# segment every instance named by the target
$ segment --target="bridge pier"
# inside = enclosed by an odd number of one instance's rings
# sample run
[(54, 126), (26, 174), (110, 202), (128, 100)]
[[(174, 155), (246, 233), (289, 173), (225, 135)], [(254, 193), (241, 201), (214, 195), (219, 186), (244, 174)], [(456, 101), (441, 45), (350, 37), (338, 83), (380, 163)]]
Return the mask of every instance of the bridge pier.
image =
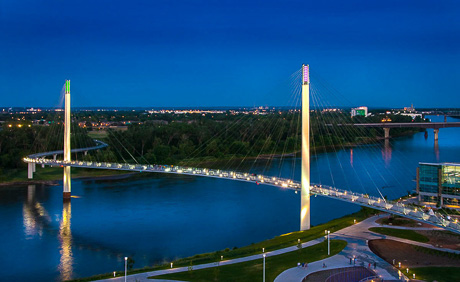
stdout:
[(57, 154), (53, 154), (53, 160), (55, 161), (57, 157)]
[(35, 164), (31, 163), (28, 163), (28, 179), (33, 179), (33, 171), (34, 173), (33, 165)]
[(390, 131), (390, 128), (383, 128), (384, 132), (384, 137), (385, 139), (389, 139), (390, 137), (390, 133), (389, 135)]
[(87, 156), (88, 151), (84, 151), (84, 156)]

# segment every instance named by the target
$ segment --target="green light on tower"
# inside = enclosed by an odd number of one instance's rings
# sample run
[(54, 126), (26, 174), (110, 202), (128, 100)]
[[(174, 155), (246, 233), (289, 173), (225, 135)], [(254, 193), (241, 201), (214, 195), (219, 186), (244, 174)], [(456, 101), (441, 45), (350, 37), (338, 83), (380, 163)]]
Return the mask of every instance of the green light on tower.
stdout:
[(70, 80), (66, 80), (65, 85), (65, 93), (70, 93)]

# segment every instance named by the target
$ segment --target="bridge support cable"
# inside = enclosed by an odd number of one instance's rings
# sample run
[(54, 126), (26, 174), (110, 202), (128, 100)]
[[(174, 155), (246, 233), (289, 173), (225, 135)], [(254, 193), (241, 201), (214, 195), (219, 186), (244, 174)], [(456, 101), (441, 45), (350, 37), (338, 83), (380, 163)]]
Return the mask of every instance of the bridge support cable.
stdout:
[[(314, 73), (315, 77), (315, 81), (319, 83), (333, 99), (337, 100), (336, 105), (341, 103), (344, 104), (353, 105), (353, 103), (349, 100), (347, 96), (344, 95), (330, 84), (318, 74)], [(398, 171), (403, 175), (413, 175), (415, 170), (413, 171), (407, 169), (407, 163), (410, 162), (405, 155), (396, 151), (397, 157), (392, 159), (392, 162), (400, 162), (402, 170)], [(356, 128), (353, 132), (362, 132), (362, 133), (366, 132), (364, 128)], [(398, 185), (403, 186), (396, 177), (392, 174), (394, 181), (398, 182)], [(345, 122), (350, 124), (350, 121)], [(342, 123), (347, 120), (343, 120)], [(330, 100), (332, 99), (327, 99)]]
[[(339, 135), (346, 140), (350, 139), (354, 136), (365, 136), (369, 134), (362, 130), (365, 128), (347, 128), (347, 129), (334, 126), (332, 124), (341, 124), (346, 120), (337, 116), (336, 121), (327, 127), (334, 131), (336, 135)], [(382, 171), (377, 168), (377, 164), (371, 162), (367, 167), (363, 167), (372, 183), (373, 179), (370, 176), (369, 169), (373, 168), (383, 181), (385, 183), (388, 183), (388, 179), (382, 175)], [(364, 153), (368, 153), (370, 157), (380, 154), (379, 148), (367, 145)], [(349, 150), (351, 155), (351, 152), (355, 151), (355, 153), (359, 151), (360, 146), (353, 148), (346, 148), (340, 143), (340, 147), (346, 151)], [(330, 91), (328, 86), (324, 86), (320, 79), (315, 79), (316, 82), (320, 81), (319, 85), (326, 89), (326, 93), (333, 94), (333, 91)], [(399, 181), (390, 170), (386, 170), (385, 173), (390, 173), (392, 178), (400, 184)], [(374, 181), (374, 185), (378, 193), (379, 185)], [(342, 102), (335, 102), (339, 104), (341, 103), (343, 104), (346, 99), (342, 99)], [(357, 172), (354, 165), (352, 165), (353, 171)], [(328, 101), (331, 99), (320, 99), (323, 101)], [(323, 105), (323, 107), (332, 107), (329, 105)], [(356, 178), (361, 182), (361, 176)], [(347, 133), (343, 135), (341, 132)], [(359, 156), (355, 154), (355, 158)], [(352, 160), (350, 156), (350, 163)], [(383, 185), (388, 186), (387, 184)], [(361, 187), (364, 189), (364, 186)], [(346, 122), (349, 123), (349, 121)]]
[[(339, 147), (342, 151), (346, 151), (344, 144), (348, 140), (352, 140), (354, 135), (355, 136), (363, 135), (359, 132), (355, 132), (351, 131), (345, 132), (334, 126), (325, 126), (327, 122), (322, 123), (332, 137), (339, 139), (338, 144), (334, 146), (334, 155), (342, 173), (347, 186), (352, 187), (351, 183), (351, 179), (347, 176), (344, 169), (344, 165), (341, 160), (338, 156), (339, 152), (335, 147)], [(380, 171), (376, 168), (374, 162), (369, 166), (363, 166), (362, 169), (365, 173), (372, 184), (380, 194), (378, 190), (378, 186), (371, 174), (369, 170), (372, 168), (378, 173), (386, 184), (386, 179), (382, 177)], [(358, 174), (356, 168), (353, 164), (351, 167), (354, 172), (357, 181), (359, 182), (364, 193), (367, 193), (362, 181), (362, 176), (359, 172)], [(332, 124), (340, 123), (343, 118), (340, 114), (336, 116), (332, 116)], [(317, 99), (322, 102), (319, 108), (326, 109), (331, 106), (329, 105), (322, 104), (329, 99), (320, 98)], [(373, 152), (377, 153), (375, 148), (368, 148)], [(319, 95), (318, 91), (315, 93)], [(324, 114), (319, 115), (323, 116)]]
[[(270, 139), (265, 140), (264, 144), (258, 153), (251, 167), (251, 171), (257, 160), (263, 159), (267, 159), (266, 164), (261, 173), (265, 174), (267, 170), (271, 165), (276, 158), (278, 162), (278, 167), (281, 167), (283, 164), (286, 146), (283, 146), (283, 150), (281, 152), (277, 151), (278, 148), (285, 133), (288, 135), (291, 130), (292, 130), (296, 112), (292, 112), (289, 110), (284, 113), (274, 114), (273, 119), (276, 119), (276, 123), (273, 127), (269, 127), (266, 129), (270, 132)], [(293, 81), (291, 93), (288, 103), (288, 109), (293, 109), (291, 108), (297, 109), (301, 100), (301, 88), (298, 82), (301, 77), (301, 71), (299, 70), (294, 78), (298, 81)], [(286, 123), (284, 122), (285, 118), (281, 119), (283, 115), (290, 119), (289, 127), (286, 131)], [(262, 154), (270, 144), (273, 148), (266, 154)], [(281, 177), (282, 170), (279, 170), (278, 177)], [(280, 116), (277, 119), (276, 116)], [(271, 142), (274, 142), (272, 146)], [(293, 117), (289, 116), (293, 115)], [(300, 111), (299, 114), (300, 117)]]
[(116, 138), (115, 139), (125, 151), (125, 152), (129, 154), (129, 156), (133, 159), (135, 163), (139, 164), (139, 163), (135, 157), (134, 159), (134, 157), (118, 138), (115, 135), (115, 134), (112, 135)]

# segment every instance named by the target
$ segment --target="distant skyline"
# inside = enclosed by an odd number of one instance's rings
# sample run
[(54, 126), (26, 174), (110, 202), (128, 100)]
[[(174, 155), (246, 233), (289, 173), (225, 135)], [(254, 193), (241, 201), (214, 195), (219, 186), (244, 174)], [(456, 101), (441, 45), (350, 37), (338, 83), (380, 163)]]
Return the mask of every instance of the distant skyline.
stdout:
[(415, 108), (442, 107), (460, 107), (459, 65), (460, 61), (460, 1), (339, 1), (210, 1), (161, 0), (151, 1), (58, 1), (2, 0), (0, 4), (0, 106), (52, 107), (59, 104), (59, 95), (65, 79), (70, 79), (73, 107), (189, 107), (290, 106), (289, 81), (291, 74), (299, 70), (303, 63), (310, 64), (313, 85), (320, 78), (340, 93), (336, 99), (325, 94), (328, 104), (341, 106), (396, 107), (410, 106), (413, 102)]

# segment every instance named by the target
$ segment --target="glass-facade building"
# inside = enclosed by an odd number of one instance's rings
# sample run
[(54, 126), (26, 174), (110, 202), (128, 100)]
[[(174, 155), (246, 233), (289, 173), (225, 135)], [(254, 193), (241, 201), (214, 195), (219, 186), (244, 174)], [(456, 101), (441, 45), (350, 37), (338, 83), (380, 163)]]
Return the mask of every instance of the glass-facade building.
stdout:
[(416, 191), (417, 189), (419, 203), (426, 204), (437, 205), (443, 207), (455, 208), (460, 209), (460, 163), (419, 163), (419, 167), (417, 169), (417, 182)]

